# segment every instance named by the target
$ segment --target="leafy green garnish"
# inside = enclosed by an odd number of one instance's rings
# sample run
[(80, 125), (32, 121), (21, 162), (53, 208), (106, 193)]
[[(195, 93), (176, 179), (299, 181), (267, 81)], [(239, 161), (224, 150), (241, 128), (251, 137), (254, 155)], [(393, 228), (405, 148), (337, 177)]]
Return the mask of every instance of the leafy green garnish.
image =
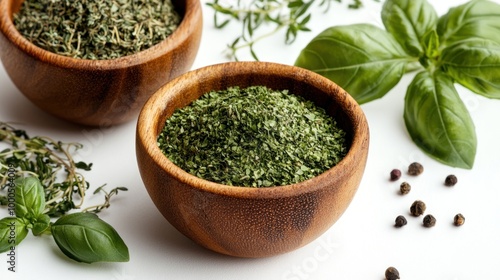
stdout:
[(491, 98), (500, 98), (500, 16), (500, 5), (486, 0), (473, 0), (449, 10), (447, 14), (438, 17), (433, 7), (425, 0), (386, 0), (382, 10), (382, 20), (387, 32), (373, 25), (363, 24), (330, 27), (315, 38), (302, 50), (294, 65), (309, 69), (325, 76), (343, 87), (360, 103), (365, 103), (382, 97), (398, 83), (404, 73), (416, 70), (420, 71), (408, 87), (406, 95), (404, 120), (411, 138), (425, 153), (439, 161), (451, 166), (469, 169), (473, 167), (477, 146), (477, 142), (473, 123), (465, 106), (454, 88), (454, 83), (458, 83), (478, 94)]

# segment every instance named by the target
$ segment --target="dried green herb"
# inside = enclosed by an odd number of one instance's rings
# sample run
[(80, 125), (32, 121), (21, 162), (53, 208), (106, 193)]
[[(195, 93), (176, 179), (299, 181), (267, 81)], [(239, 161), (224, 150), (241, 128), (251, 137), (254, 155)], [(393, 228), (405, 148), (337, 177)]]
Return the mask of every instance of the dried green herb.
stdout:
[(170, 0), (94, 0), (68, 1), (56, 0), (25, 0), (18, 13), (14, 14), (14, 24), (21, 34), (34, 44), (44, 49), (58, 54), (76, 58), (91, 59), (112, 59), (133, 54), (146, 49), (160, 42), (169, 36), (177, 27), (180, 21), (180, 17), (174, 8)]
[(178, 166), (191, 174), (204, 179), (228, 185), (262, 187), (285, 185), (300, 182), (318, 175), (337, 164), (345, 155), (347, 151), (345, 132), (337, 126), (336, 121), (321, 108), (299, 96), (285, 90), (279, 91), (260, 86), (254, 86), (243, 89), (232, 87), (225, 90), (209, 92), (188, 106), (177, 111), (167, 120), (164, 128), (158, 138), (158, 145), (165, 155)]

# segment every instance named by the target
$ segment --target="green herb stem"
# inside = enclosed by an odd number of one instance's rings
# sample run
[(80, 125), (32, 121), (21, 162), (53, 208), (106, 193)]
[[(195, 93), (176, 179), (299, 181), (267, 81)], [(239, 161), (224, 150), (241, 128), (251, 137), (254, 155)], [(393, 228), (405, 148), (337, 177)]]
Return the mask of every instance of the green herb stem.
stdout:
[[(68, 211), (72, 209), (78, 209), (82, 207), (84, 203), (87, 189), (89, 188), (89, 183), (79, 170), (84, 170), (89, 171), (92, 165), (84, 162), (75, 162), (73, 158), (72, 154), (83, 147), (80, 143), (70, 142), (66, 143), (44, 136), (29, 137), (25, 131), (18, 129), (7, 123), (0, 122), (0, 141), (8, 145), (8, 147), (0, 152), (0, 170), (1, 186), (5, 187), (8, 179), (7, 171), (11, 165), (15, 167), (17, 177), (33, 176), (38, 178), (44, 187), (46, 206), (43, 213), (53, 217), (64, 215)], [(109, 195), (105, 192), (105, 204), (96, 206), (91, 209), (97, 212), (105, 208), (109, 207)], [(111, 194), (116, 194), (118, 190), (126, 190), (125, 188), (119, 187), (110, 191)]]
[[(231, 43), (227, 45), (227, 54), (230, 59), (238, 60), (238, 52), (243, 49), (248, 49), (251, 55), (255, 60), (259, 60), (256, 52), (254, 48), (255, 44), (278, 33), (279, 31), (286, 30), (285, 35), (285, 43), (290, 44), (294, 42), (299, 33), (310, 31), (307, 25), (313, 14), (311, 11), (311, 6), (319, 1), (313, 0), (306, 1), (300, 0), (278, 0), (270, 1), (266, 0), (238, 1), (231, 1), (230, 4), (221, 4), (221, 0), (212, 0), (214, 1), (206, 4), (214, 10), (214, 26), (219, 29), (223, 28), (233, 21), (241, 25), (241, 34), (234, 39)], [(320, 0), (318, 7), (324, 7), (326, 12), (330, 9), (332, 1), (340, 2), (340, 0)], [(257, 31), (261, 29), (265, 25), (274, 26), (273, 31), (261, 35), (257, 35)], [(355, 9), (362, 7), (362, 1), (356, 0), (347, 7)]]

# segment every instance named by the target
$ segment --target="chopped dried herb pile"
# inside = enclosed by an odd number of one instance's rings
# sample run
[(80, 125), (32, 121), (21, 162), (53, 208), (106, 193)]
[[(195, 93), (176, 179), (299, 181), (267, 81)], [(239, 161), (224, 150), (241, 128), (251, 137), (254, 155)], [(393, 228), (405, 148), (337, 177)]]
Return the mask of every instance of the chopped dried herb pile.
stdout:
[(166, 122), (165, 126), (158, 138), (159, 147), (169, 159), (181, 168), (193, 175), (211, 181), (228, 185), (255, 187), (278, 186), (301, 182), (316, 176), (337, 164), (347, 153), (345, 132), (338, 127), (335, 120), (321, 108), (299, 96), (283, 91), (275, 91), (262, 86), (243, 88), (233, 87), (226, 90), (209, 92), (188, 106), (176, 111)]
[(157, 44), (169, 36), (177, 27), (180, 21), (180, 17), (175, 10), (170, 0), (87, 0), (75, 1), (53, 0), (25, 0), (19, 12), (14, 15), (14, 23), (19, 32), (32, 43), (42, 48), (55, 53), (76, 58), (91, 59), (111, 59), (133, 54)]

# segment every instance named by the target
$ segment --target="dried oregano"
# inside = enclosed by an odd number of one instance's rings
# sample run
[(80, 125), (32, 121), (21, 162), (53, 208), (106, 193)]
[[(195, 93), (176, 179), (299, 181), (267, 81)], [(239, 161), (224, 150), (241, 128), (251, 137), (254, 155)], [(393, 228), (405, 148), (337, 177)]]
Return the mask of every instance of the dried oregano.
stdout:
[(180, 22), (180, 17), (174, 8), (170, 0), (89, 0), (73, 1), (51, 0), (25, 0), (18, 13), (14, 14), (14, 24), (22, 35), (37, 46), (58, 54), (76, 58), (91, 59), (111, 59), (133, 54), (146, 49), (160, 42), (169, 36), (177, 27)]
[(261, 86), (254, 86), (243, 89), (233, 87), (226, 90), (209, 92), (185, 108), (178, 110), (167, 120), (164, 128), (158, 138), (159, 146), (167, 157), (177, 165), (191, 174), (204, 179), (228, 185), (262, 187), (285, 185), (300, 182), (318, 175), (337, 164), (345, 155), (347, 151), (344, 131), (337, 127), (336, 121), (321, 108), (299, 96), (283, 91), (277, 91)]

